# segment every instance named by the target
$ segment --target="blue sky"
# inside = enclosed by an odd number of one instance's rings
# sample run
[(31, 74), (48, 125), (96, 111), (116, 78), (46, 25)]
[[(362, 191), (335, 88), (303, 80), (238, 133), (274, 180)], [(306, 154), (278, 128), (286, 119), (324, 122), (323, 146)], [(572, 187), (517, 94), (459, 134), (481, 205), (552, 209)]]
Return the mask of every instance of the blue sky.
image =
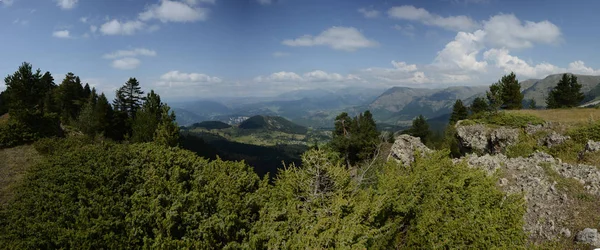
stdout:
[(154, 89), (167, 99), (225, 96), (266, 96), (299, 89), (358, 87), (385, 88), (395, 86), (423, 87), (428, 88), (462, 85), (484, 85), (496, 81), (505, 73), (514, 71), (520, 79), (542, 78), (549, 74), (567, 72), (600, 75), (600, 60), (597, 56), (600, 18), (597, 14), (600, 1), (439, 0), (423, 1), (277, 0), (0, 0), (0, 74), (9, 75), (25, 60), (37, 68), (52, 72), (58, 84), (67, 72), (73, 72), (87, 82), (110, 95), (130, 77), (137, 77), (145, 89)]

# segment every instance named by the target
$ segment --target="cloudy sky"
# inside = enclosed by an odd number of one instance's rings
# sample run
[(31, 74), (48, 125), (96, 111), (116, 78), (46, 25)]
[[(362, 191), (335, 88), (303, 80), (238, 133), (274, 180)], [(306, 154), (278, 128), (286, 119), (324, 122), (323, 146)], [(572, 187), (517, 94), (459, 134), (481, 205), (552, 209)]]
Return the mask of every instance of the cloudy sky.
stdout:
[(144, 89), (154, 89), (167, 99), (218, 96), (266, 96), (292, 90), (321, 88), (406, 86), (430, 88), (459, 85), (482, 85), (494, 82), (507, 72), (514, 71), (520, 79), (538, 78), (555, 73), (569, 72), (600, 75), (599, 41), (600, 1), (518, 0), (473, 0), (387, 1), (312, 0), (0, 0), (0, 72), (5, 76), (14, 72), (23, 60), (32, 63), (35, 68), (52, 72), (58, 84), (67, 72), (73, 72), (87, 82), (110, 95), (130, 77), (137, 77)]

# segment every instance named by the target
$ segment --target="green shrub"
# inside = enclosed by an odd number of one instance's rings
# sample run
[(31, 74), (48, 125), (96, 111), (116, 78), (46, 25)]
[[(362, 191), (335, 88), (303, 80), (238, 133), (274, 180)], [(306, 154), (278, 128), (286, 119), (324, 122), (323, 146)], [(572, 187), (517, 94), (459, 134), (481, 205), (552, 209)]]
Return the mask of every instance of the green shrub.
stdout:
[(49, 115), (44, 116), (32, 115), (28, 115), (19, 120), (13, 118), (9, 118), (8, 122), (0, 124), (0, 148), (12, 147), (33, 142), (42, 138), (51, 137), (56, 137), (62, 135), (58, 120), (55, 116)]
[(524, 200), (521, 195), (507, 195), (496, 188), (496, 179), (487, 176), (483, 171), (470, 169), (463, 163), (456, 165), (447, 157), (448, 151), (437, 152), (423, 158), (417, 157), (417, 161), (408, 168), (391, 162), (382, 167), (377, 177), (378, 183), (372, 188), (361, 188), (359, 178), (353, 178), (338, 160), (332, 160), (325, 152), (311, 151), (304, 155), (302, 168), (291, 167), (281, 172), (276, 181), (255, 228), (257, 232), (253, 237), (253, 246), (262, 249), (290, 248), (295, 249), (311, 248), (316, 249), (332, 248), (351, 249), (433, 249), (468, 248), (479, 249), (493, 247), (511, 249), (520, 248), (525, 245), (526, 238), (522, 228), (525, 209)]
[(585, 143), (589, 140), (600, 141), (600, 121), (597, 122), (575, 128), (568, 131), (567, 135), (571, 136), (572, 139), (577, 142), (581, 143)]
[(36, 148), (46, 148), (49, 154), (43, 162), (33, 167), (17, 190), (14, 199), (0, 212), (0, 245), (10, 249), (53, 249), (64, 248), (109, 249), (147, 248), (170, 249), (186, 248), (205, 249), (241, 248), (253, 223), (258, 217), (261, 201), (258, 190), (266, 185), (243, 163), (217, 161), (209, 162), (188, 151), (151, 144), (122, 145), (103, 142), (92, 145), (84, 142), (64, 141), (53, 143), (47, 140), (38, 143)]

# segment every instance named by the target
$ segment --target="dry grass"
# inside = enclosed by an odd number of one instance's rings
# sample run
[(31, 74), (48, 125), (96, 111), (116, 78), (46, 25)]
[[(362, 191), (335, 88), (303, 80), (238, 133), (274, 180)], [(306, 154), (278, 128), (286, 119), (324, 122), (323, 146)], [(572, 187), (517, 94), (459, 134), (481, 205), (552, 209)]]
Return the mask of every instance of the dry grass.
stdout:
[(0, 206), (3, 206), (12, 196), (14, 187), (23, 176), (29, 167), (41, 160), (41, 157), (31, 144), (12, 148), (4, 149), (0, 149)]
[(507, 112), (513, 113), (526, 114), (537, 116), (547, 121), (551, 122), (555, 122), (575, 125), (578, 124), (588, 123), (591, 121), (596, 121), (600, 120), (600, 109), (592, 108), (574, 108), (572, 109), (559, 109), (537, 110), (512, 110)]

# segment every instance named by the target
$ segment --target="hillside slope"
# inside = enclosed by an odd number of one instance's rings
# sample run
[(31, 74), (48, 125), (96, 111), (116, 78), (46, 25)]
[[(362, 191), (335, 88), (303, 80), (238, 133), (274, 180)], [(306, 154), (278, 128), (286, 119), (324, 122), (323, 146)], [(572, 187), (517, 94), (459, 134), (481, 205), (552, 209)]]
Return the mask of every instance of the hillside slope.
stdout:
[[(535, 100), (536, 104), (541, 107), (546, 107), (546, 99), (551, 90), (554, 88), (562, 77), (563, 74), (555, 74), (547, 76), (543, 79), (535, 79), (527, 80), (522, 82), (522, 92), (524, 95), (524, 100), (528, 100), (532, 99)], [(577, 76), (579, 84), (582, 84), (582, 92), (588, 97), (585, 99), (591, 100), (595, 99), (600, 93), (594, 92), (590, 93), (590, 91), (597, 87), (600, 82), (600, 76), (582, 75), (574, 74)], [(587, 95), (591, 93), (591, 97)]]
[(293, 134), (307, 134), (307, 128), (296, 124), (282, 117), (276, 116), (266, 116), (258, 115), (249, 118), (245, 121), (239, 124), (238, 128), (242, 129), (253, 130), (259, 130), (276, 131)]

